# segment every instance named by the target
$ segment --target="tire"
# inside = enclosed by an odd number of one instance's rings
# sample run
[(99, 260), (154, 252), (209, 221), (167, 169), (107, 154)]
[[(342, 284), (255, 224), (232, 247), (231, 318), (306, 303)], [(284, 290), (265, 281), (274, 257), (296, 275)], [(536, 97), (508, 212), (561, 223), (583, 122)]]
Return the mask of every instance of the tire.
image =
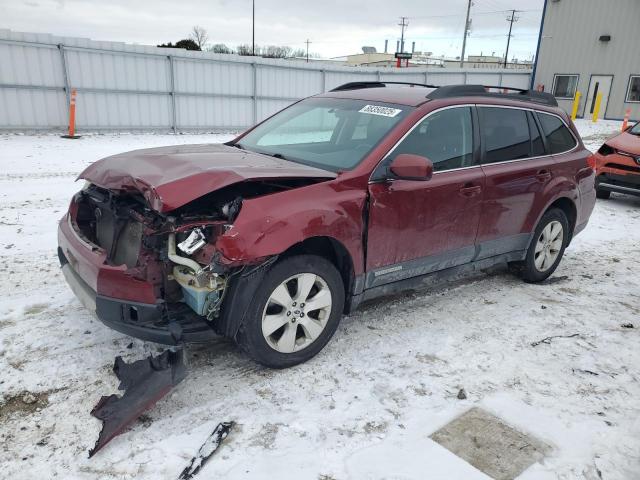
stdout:
[[(561, 260), (569, 238), (569, 223), (566, 215), (562, 210), (554, 208), (546, 212), (541, 219), (536, 227), (531, 243), (529, 247), (524, 261), (520, 265), (520, 275), (525, 282), (532, 283), (540, 282), (548, 278), (556, 269)], [(562, 226), (562, 231), (557, 233), (557, 226)]]
[[(286, 258), (273, 265), (266, 274), (249, 307), (245, 318), (236, 338), (238, 345), (255, 361), (265, 366), (278, 369), (290, 367), (306, 361), (318, 354), (335, 333), (342, 315), (345, 297), (343, 282), (340, 274), (334, 265), (322, 257), (311, 255), (299, 255)], [(315, 305), (323, 308), (314, 309)], [(305, 296), (308, 287), (309, 293)]]
[(596, 197), (599, 199), (603, 199), (605, 200), (610, 198), (611, 194), (611, 192), (607, 190), (597, 189), (596, 190)]

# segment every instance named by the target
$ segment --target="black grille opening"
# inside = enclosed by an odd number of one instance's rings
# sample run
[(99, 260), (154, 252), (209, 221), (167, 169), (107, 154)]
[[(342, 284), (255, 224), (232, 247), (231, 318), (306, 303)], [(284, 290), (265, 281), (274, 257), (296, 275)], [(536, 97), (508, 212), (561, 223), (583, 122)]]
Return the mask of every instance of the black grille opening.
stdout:
[(620, 170), (627, 171), (640, 174), (640, 167), (632, 166), (623, 164), (613, 163), (608, 163), (604, 165), (606, 166), (604, 167), (614, 168)]

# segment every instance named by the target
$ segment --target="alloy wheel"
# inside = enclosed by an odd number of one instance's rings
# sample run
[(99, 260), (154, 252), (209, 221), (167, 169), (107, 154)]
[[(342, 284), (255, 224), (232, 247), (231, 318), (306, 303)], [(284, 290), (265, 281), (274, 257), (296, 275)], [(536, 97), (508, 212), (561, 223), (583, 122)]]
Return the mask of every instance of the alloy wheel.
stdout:
[(541, 272), (545, 272), (552, 267), (559, 255), (563, 245), (563, 241), (564, 237), (562, 224), (558, 221), (554, 220), (547, 224), (538, 237), (534, 253), (534, 263), (537, 270)]
[(306, 348), (316, 340), (324, 330), (331, 313), (332, 303), (332, 295), (326, 281), (321, 277), (312, 273), (300, 273), (288, 278), (274, 289), (264, 307), (262, 318), (262, 333), (269, 346), (280, 353), (292, 353)]

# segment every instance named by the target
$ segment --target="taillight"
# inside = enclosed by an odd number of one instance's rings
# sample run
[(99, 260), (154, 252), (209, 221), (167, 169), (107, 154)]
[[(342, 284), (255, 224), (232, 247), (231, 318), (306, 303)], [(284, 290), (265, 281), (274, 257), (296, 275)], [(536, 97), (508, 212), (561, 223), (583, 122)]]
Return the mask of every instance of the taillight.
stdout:
[(616, 152), (614, 148), (611, 147), (605, 143), (605, 144), (602, 145), (598, 151), (598, 153), (604, 156), (606, 156), (612, 154)]

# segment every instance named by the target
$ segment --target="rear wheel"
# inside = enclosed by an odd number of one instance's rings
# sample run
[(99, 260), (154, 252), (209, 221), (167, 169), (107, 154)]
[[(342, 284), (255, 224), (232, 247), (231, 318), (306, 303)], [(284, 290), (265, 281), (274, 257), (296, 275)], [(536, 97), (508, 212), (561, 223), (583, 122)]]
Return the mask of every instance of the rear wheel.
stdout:
[(524, 280), (531, 283), (540, 282), (549, 277), (555, 270), (560, 262), (569, 239), (569, 224), (566, 215), (562, 210), (554, 208), (545, 213), (538, 224), (535, 231), (525, 259), (519, 266), (521, 275)]
[(599, 199), (609, 199), (611, 195), (611, 192), (607, 190), (597, 189), (596, 190), (596, 197)]
[(238, 334), (238, 345), (256, 361), (271, 368), (284, 368), (304, 362), (317, 354), (326, 344), (335, 332), (342, 314), (344, 303), (344, 289), (342, 279), (336, 268), (324, 258), (311, 255), (301, 255), (287, 258), (274, 265), (266, 275), (251, 304), (244, 322)]

